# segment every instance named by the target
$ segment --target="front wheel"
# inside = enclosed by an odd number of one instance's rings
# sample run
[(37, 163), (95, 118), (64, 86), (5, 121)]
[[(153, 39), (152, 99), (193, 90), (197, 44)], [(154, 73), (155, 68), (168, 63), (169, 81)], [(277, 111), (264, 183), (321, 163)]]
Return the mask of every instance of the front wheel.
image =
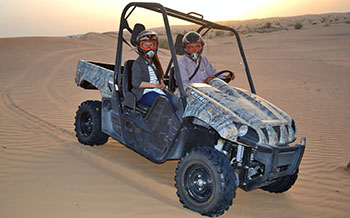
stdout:
[(81, 143), (87, 145), (101, 145), (106, 143), (108, 139), (108, 135), (107, 135), (101, 131), (101, 101), (84, 101), (79, 107), (76, 113), (75, 122), (75, 128), (76, 136)]
[(232, 203), (235, 193), (236, 188), (234, 171), (227, 158), (215, 149), (211, 147), (204, 146), (202, 147), (197, 147), (186, 154), (178, 164), (176, 171), (175, 182), (176, 182), (177, 194), (182, 204), (186, 207), (203, 215), (210, 216), (217, 216), (223, 214), (225, 210), (227, 210)]

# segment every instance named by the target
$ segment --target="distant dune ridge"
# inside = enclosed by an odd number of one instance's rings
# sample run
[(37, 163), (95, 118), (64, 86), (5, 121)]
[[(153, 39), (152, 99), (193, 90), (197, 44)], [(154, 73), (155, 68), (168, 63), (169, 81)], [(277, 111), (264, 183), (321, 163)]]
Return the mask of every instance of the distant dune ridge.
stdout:
[(269, 32), (269, 29), (274, 30), (280, 30), (295, 29), (295, 24), (300, 24), (306, 28), (310, 28), (313, 26), (317, 27), (322, 26), (327, 26), (332, 24), (336, 24), (345, 23), (350, 24), (350, 12), (348, 13), (331, 13), (316, 15), (307, 15), (288, 17), (276, 17), (272, 18), (256, 19), (244, 21), (230, 21), (222, 22), (222, 24), (235, 27), (239, 31), (243, 33), (255, 32), (262, 32), (266, 31)]
[[(201, 217), (200, 215), (183, 208), (176, 195), (174, 176), (177, 161), (169, 161), (163, 164), (155, 164), (112, 139), (102, 146), (89, 147), (81, 145), (75, 137), (73, 124), (76, 110), (82, 101), (102, 98), (98, 91), (82, 89), (75, 84), (74, 79), (78, 59), (115, 63), (116, 32), (99, 33), (91, 32), (84, 34), (66, 37), (29, 37), (0, 39), (0, 203), (0, 217), (149, 217), (156, 218)], [(273, 103), (293, 117), (298, 127), (298, 143), (302, 136), (307, 136), (307, 146), (299, 171), (299, 177), (292, 189), (285, 193), (277, 195), (258, 190), (247, 192), (238, 189), (232, 207), (221, 217), (318, 218), (348, 218), (350, 213), (350, 161), (350, 136), (349, 132), (350, 108), (350, 13), (319, 14), (284, 18), (273, 18), (245, 21), (226, 21), (226, 25), (235, 26), (242, 34), (242, 41), (258, 95)], [(231, 36), (213, 31), (205, 39), (204, 53), (217, 70), (229, 69), (235, 72), (236, 78), (230, 85), (250, 90), (237, 48)], [(164, 69), (169, 62), (170, 56), (169, 50), (161, 48), (159, 54)], [(123, 61), (137, 58), (137, 54), (125, 45), (123, 52)], [(174, 26), (173, 35), (197, 28), (191, 26)], [(166, 37), (161, 29), (155, 28), (162, 38)], [(295, 29), (297, 22), (303, 27)]]
[[(218, 23), (228, 26), (234, 27), (239, 32), (243, 34), (252, 33), (260, 33), (277, 31), (282, 30), (299, 29), (303, 28), (326, 27), (336, 24), (350, 24), (350, 12), (345, 13), (332, 13), (322, 14), (306, 15), (286, 17), (276, 17), (259, 19), (228, 21), (219, 21)], [(176, 35), (180, 33), (184, 33), (188, 31), (198, 29), (193, 25), (176, 25), (172, 27), (172, 32)], [(90, 35), (94, 33), (86, 33), (88, 34), (72, 35), (66, 37), (73, 38), (86, 39)], [(109, 31), (101, 34), (117, 37), (117, 31)], [(161, 35), (165, 35), (164, 28), (151, 28)], [(214, 32), (210, 34), (210, 37), (223, 36)]]

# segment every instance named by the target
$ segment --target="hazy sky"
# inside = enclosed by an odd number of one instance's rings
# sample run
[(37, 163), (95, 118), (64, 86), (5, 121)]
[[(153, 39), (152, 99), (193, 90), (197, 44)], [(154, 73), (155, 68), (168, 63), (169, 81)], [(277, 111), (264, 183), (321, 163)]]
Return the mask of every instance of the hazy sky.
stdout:
[[(0, 37), (35, 36), (60, 36), (90, 32), (102, 32), (113, 31), (118, 30), (121, 11), (130, 1), (122, 0), (7, 0), (0, 0)], [(167, 7), (184, 12), (194, 11), (203, 14), (205, 19), (213, 21), (226, 20), (242, 20), (256, 18), (260, 18), (282, 16), (290, 16), (308, 14), (314, 14), (334, 12), (350, 12), (350, 0), (241, 0), (214, 0), (208, 1), (198, 0), (159, 0), (158, 2)], [(152, 14), (145, 13), (141, 11), (135, 15), (135, 19), (140, 17), (143, 21), (150, 23), (146, 27), (153, 27), (161, 25), (160, 19)], [(178, 22), (172, 20), (170, 24), (178, 24)]]

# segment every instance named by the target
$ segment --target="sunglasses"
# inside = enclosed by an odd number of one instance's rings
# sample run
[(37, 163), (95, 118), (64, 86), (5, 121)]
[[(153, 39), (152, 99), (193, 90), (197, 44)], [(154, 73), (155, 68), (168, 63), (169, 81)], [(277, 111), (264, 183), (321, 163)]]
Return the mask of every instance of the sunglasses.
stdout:
[(140, 43), (140, 47), (145, 50), (152, 50), (156, 48), (157, 46), (157, 42), (152, 40), (153, 41), (143, 41)]
[(196, 43), (190, 43), (186, 45), (186, 49), (191, 53), (195, 52), (199, 52), (202, 48), (202, 44), (198, 42), (194, 42)]

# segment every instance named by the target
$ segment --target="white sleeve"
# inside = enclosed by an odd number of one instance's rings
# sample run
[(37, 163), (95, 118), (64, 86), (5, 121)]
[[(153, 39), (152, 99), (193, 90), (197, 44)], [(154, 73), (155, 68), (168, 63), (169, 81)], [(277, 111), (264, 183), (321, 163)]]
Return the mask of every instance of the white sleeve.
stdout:
[[(207, 71), (208, 75), (214, 75), (218, 72), (214, 67), (205, 56), (202, 56), (202, 58), (204, 62), (206, 71)], [(222, 78), (225, 76), (221, 75), (218, 77)]]
[(179, 66), (179, 70), (180, 70), (181, 77), (183, 84), (188, 84), (190, 83), (189, 78), (189, 73), (188, 73), (185, 61), (183, 58), (180, 58), (178, 62)]

